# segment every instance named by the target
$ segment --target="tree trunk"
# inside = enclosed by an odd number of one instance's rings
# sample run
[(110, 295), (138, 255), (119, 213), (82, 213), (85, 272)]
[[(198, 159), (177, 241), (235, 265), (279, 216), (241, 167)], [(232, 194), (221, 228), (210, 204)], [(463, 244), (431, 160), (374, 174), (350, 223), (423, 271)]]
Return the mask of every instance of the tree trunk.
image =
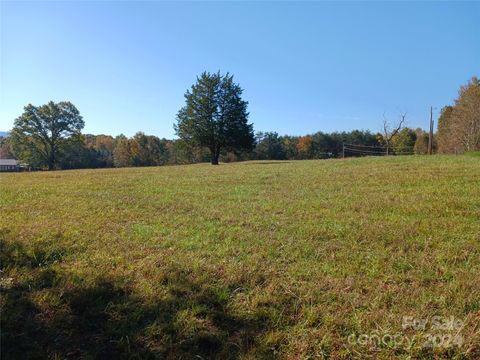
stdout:
[(48, 158), (48, 170), (53, 170), (55, 169), (56, 159), (56, 148), (55, 144), (53, 140), (50, 140), (46, 146), (47, 147), (46, 151)]
[(55, 166), (55, 153), (52, 151), (50, 154), (48, 161), (48, 170), (54, 170)]
[(219, 163), (220, 148), (218, 147), (214, 147), (216, 148), (211, 149), (211, 164), (214, 165), (218, 165)]

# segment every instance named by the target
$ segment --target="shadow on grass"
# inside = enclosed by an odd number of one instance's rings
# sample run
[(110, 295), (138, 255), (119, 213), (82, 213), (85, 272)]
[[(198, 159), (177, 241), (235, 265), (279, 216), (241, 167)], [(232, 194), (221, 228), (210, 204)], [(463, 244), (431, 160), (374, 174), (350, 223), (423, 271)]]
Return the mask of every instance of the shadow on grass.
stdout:
[[(172, 268), (165, 282), (166, 293), (161, 296), (161, 301), (146, 300), (135, 294), (125, 283), (125, 279), (99, 277), (91, 280), (75, 279), (66, 274), (61, 274), (56, 262), (61, 261), (58, 250), (43, 253), (28, 251), (18, 244), (2, 241), (1, 259), (3, 276), (13, 269), (25, 275), (6, 285), (2, 282), (2, 299), (1, 336), (2, 358), (8, 359), (29, 358), (160, 358), (174, 359), (209, 358), (237, 358), (255, 347), (256, 337), (264, 331), (262, 323), (257, 320), (244, 319), (234, 315), (228, 308), (228, 298), (218, 289), (191, 281), (182, 270)], [(270, 350), (264, 349), (264, 357), (272, 357)], [(256, 347), (256, 354), (262, 351)]]

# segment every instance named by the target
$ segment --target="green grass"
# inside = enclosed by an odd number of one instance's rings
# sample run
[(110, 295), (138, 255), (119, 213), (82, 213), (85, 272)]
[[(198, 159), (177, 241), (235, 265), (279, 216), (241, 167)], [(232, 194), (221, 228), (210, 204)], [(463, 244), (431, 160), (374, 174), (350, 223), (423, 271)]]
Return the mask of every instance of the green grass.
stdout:
[(480, 157), (480, 151), (473, 151), (465, 153), (466, 156), (479, 157)]
[[(7, 358), (159, 358), (176, 359), (238, 358), (247, 359), (270, 358), (385, 358), (445, 358), (480, 358), (480, 158), (465, 156), (418, 156), (314, 161), (232, 163), (215, 167), (206, 164), (168, 167), (1, 174), (1, 217), (2, 357)], [(425, 338), (432, 329), (402, 329), (403, 316), (432, 320), (435, 315), (463, 320), (462, 346), (424, 348)], [(410, 348), (385, 343), (375, 347), (349, 343), (349, 334), (400, 334), (417, 339)]]

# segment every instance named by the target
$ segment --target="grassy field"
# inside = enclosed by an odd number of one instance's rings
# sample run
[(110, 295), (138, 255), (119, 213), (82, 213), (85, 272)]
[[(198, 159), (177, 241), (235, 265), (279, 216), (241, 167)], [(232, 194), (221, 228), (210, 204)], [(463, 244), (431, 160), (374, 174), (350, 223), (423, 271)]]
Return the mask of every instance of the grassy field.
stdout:
[[(272, 358), (369, 358), (480, 359), (480, 158), (471, 156), (402, 157), (282, 162), (252, 162), (225, 164), (215, 167), (206, 164), (186, 166), (1, 174), (0, 193), (1, 216), (2, 358), (155, 358), (178, 359), (238, 358), (245, 359)], [(401, 328), (411, 320), (427, 320), (425, 326)], [(447, 326), (452, 318), (461, 326)]]

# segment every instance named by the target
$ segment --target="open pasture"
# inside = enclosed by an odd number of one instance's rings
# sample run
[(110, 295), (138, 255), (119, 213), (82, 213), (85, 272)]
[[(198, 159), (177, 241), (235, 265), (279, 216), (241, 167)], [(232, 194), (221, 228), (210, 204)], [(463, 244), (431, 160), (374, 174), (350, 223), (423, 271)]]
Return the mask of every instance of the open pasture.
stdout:
[[(231, 163), (215, 167), (205, 164), (198, 165), (2, 174), (0, 185), (1, 218), (2, 355), (6, 358), (35, 357), (66, 358), (157, 358), (178, 359), (237, 358), (246, 359), (269, 358), (425, 358), (480, 358), (480, 158), (467, 156), (399, 157), (312, 161)], [(452, 334), (451, 329), (436, 331), (431, 326), (433, 316), (460, 319), (463, 327), (458, 331), (463, 340), (460, 345), (427, 347), (430, 334)], [(358, 335), (399, 334), (413, 342), (360, 345)], [(426, 328), (401, 328), (405, 317), (428, 320)]]

